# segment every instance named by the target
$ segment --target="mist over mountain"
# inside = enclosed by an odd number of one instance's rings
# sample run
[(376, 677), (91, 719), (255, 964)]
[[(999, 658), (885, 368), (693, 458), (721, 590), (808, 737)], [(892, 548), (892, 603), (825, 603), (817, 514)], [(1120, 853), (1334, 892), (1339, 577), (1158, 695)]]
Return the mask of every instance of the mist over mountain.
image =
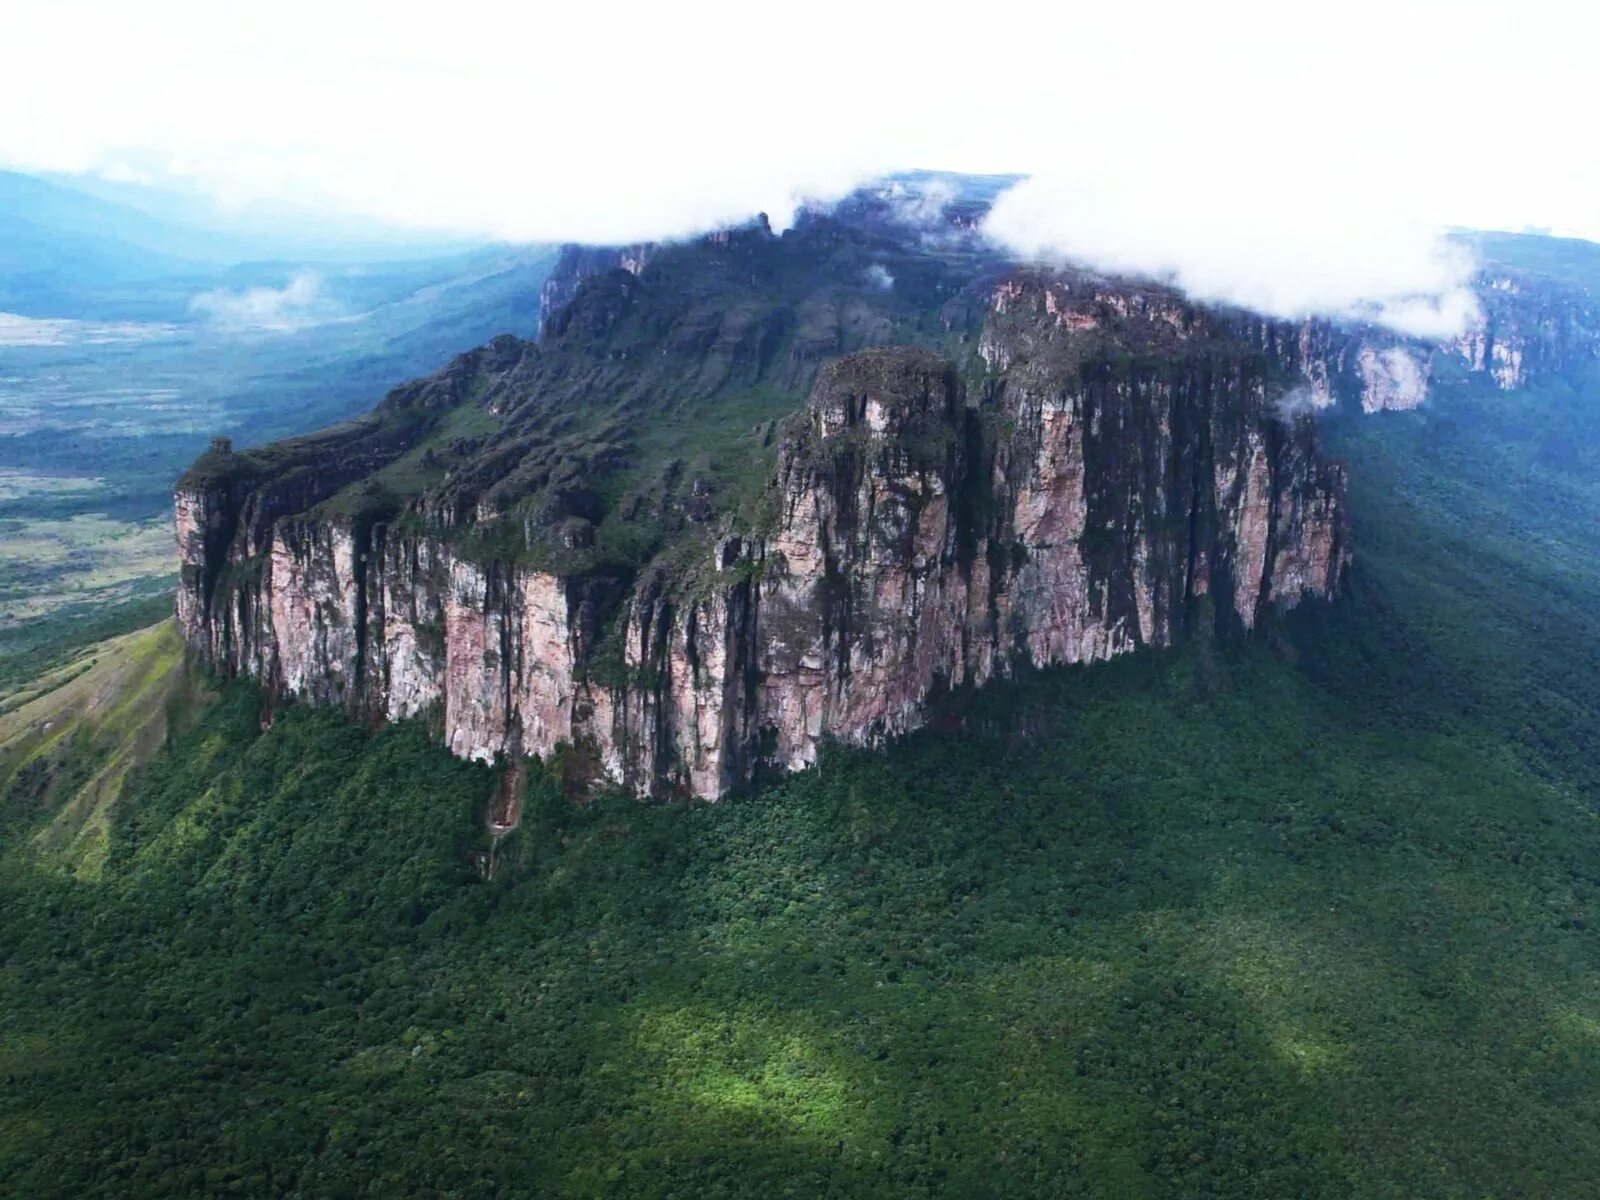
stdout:
[[(72, 17), (33, 5), (8, 44), (0, 103), (31, 116), (0, 135), (0, 162), (23, 170), (114, 179), (212, 201), (224, 211), (320, 214), (349, 241), (366, 221), (443, 236), (517, 242), (615, 244), (686, 237), (765, 212), (780, 229), (807, 200), (834, 201), (871, 179), (916, 167), (1027, 174), (1031, 181), (997, 211), (998, 228), (1024, 254), (1059, 254), (1112, 271), (1169, 277), (1201, 300), (1227, 300), (1286, 316), (1347, 314), (1364, 305), (1415, 332), (1459, 332), (1466, 269), (1438, 239), (1447, 228), (1544, 229), (1594, 238), (1597, 177), (1560, 116), (1593, 107), (1593, 81), (1582, 51), (1600, 32), (1582, 8), (1537, 0), (1515, 15), (1498, 3), (1360, 2), (1336, 22), (1274, 13), (1252, 1), (1200, 8), (1161, 2), (1143, 16), (1103, 7), (1063, 5), (1042, 13), (1003, 2), (987, 13), (986, 34), (1023, 52), (1006, 88), (978, 70), (949, 71), (930, 87), (925, 65), (965, 61), (971, 49), (961, 21), (919, 21), (828, 3), (776, 32), (717, 2), (695, 22), (644, 12), (624, 23), (625, 37), (657, 49), (630, 62), (625, 85), (599, 86), (578, 47), (606, 44), (618, 33), (608, 15), (584, 10), (508, 13), (468, 3), (459, 21), (388, 20), (360, 5), (335, 11), (293, 2), (246, 37), (202, 9), (186, 8), (184, 53), (117, 6), (95, 6), (99, 43), (138, 53), (75, 46), (74, 73), (119, 99), (97, 104), (22, 48), (71, 42)], [(818, 86), (821, 65), (849, 87)], [(566, 120), (528, 119), (565, 104)], [(176, 81), (165, 89), (143, 86), (152, 73)]]

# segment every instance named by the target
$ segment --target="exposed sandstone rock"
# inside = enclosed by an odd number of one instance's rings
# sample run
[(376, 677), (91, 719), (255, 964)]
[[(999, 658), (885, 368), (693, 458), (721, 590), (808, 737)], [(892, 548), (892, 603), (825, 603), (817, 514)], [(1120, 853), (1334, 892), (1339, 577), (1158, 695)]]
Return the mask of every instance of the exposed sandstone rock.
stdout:
[[(1478, 279), (1480, 320), (1460, 338), (1429, 344), (1377, 328), (1282, 322), (1194, 305), (1157, 284), (1014, 269), (974, 235), (981, 196), (914, 204), (892, 189), (805, 211), (783, 235), (758, 222), (687, 244), (567, 250), (546, 289), (540, 342), (501, 337), (387, 398), (368, 420), (243, 455), (219, 444), (185, 477), (174, 506), (182, 565), (177, 618), (191, 647), (214, 666), (374, 721), (426, 717), (454, 753), (485, 759), (574, 747), (568, 771), (608, 778), (639, 793), (718, 795), (764, 768), (797, 769), (815, 761), (824, 738), (867, 744), (919, 726), (948, 690), (981, 685), (1024, 667), (1095, 660), (1213, 630), (1256, 628), (1273, 609), (1334, 592), (1349, 554), (1342, 468), (1318, 456), (1313, 414), (1340, 403), (1373, 411), (1422, 404), (1434, 380), (1476, 373), (1505, 389), (1592, 367), (1600, 355), (1600, 306), (1574, 277), (1497, 268)], [(646, 433), (732, 411), (756, 429), (684, 443), (654, 459)], [(743, 475), (727, 470), (730, 445), (760, 459)]]
[(1600, 361), (1600, 300), (1583, 289), (1517, 272), (1496, 270), (1479, 275), (1476, 290), (1481, 312), (1467, 331), (1447, 343), (1446, 349), (1461, 360), (1470, 371), (1485, 373), (1502, 389), (1510, 390)]
[(863, 745), (920, 726), (938, 695), (1032, 666), (1093, 660), (1171, 642), (1205, 625), (1252, 628), (1269, 608), (1332, 594), (1349, 555), (1341, 471), (1318, 458), (1310, 419), (1283, 419), (1274, 399), (1297, 380), (1329, 379), (1324, 359), (1307, 359), (1309, 332), (1197, 309), (1166, 293), (1020, 273), (991, 288), (977, 350), (989, 370), (964, 377), (955, 364), (922, 349), (865, 350), (825, 366), (782, 444), (769, 495), (775, 516), (767, 528), (724, 527), (698, 570), (647, 569), (614, 604), (618, 581), (599, 574), (562, 575), (467, 550), (442, 527), (432, 532), (301, 507), (263, 521), (260, 496), (275, 484), (187, 482), (175, 501), (184, 565), (178, 617), (190, 646), (219, 667), (374, 720), (431, 714), (452, 752), (478, 758), (547, 753), (563, 742), (583, 748), (601, 775), (638, 793), (719, 796), (763, 765), (792, 770), (814, 762), (825, 737)]

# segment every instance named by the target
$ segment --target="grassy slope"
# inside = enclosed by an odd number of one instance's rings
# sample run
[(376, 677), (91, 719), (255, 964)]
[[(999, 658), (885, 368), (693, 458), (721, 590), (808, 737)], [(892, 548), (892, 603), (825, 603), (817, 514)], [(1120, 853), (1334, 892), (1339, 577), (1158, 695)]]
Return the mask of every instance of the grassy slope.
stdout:
[(1350, 597), (1253, 641), (1049, 674), (979, 699), (964, 734), (915, 737), (884, 755), (839, 754), (817, 771), (719, 807), (653, 808), (614, 800), (574, 813), (534, 778), (523, 828), (501, 845), (489, 883), (470, 866), (492, 771), (448, 759), (409, 726), (366, 734), (327, 714), (289, 707), (262, 736), (255, 693), (231, 687), (123, 799), (102, 878), (79, 883), (40, 863), (29, 836), (49, 815), (7, 804), (0, 908), (0, 1190), (21, 1195), (653, 1195), (1600, 1196), (1600, 939), (1590, 910), (1600, 889), (1595, 726), (1599, 496), (1588, 407), (1555, 391), (1513, 402), (1484, 397), (1340, 427), (1334, 441), (1352, 458), (1360, 558)]
[(0, 632), (0, 696), (26, 687), (41, 676), (73, 661), (96, 643), (149, 627), (170, 615), (174, 604), (170, 590), (118, 602), (73, 604), (58, 610), (49, 617)]
[(109, 847), (113, 809), (130, 772), (154, 756), (170, 735), (188, 722), (203, 687), (185, 663), (182, 642), (171, 621), (95, 644), (25, 685), (15, 687), (0, 698), (0, 786), (9, 801), (0, 825), (14, 836), (30, 831), (29, 856), (37, 864), (57, 866), (87, 880), (99, 877)]

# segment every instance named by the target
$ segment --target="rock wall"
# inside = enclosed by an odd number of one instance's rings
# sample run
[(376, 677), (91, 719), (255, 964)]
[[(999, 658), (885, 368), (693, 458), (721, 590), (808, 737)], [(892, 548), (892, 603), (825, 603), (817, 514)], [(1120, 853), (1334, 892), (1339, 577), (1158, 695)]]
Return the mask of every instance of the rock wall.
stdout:
[(541, 288), (539, 299), (539, 319), (541, 327), (554, 314), (571, 302), (586, 279), (608, 271), (620, 269), (638, 276), (656, 249), (650, 242), (618, 247), (600, 247), (571, 244), (562, 247), (561, 254)]
[(1510, 390), (1600, 362), (1600, 301), (1582, 289), (1533, 278), (1517, 272), (1490, 271), (1480, 275), (1475, 284), (1481, 313), (1465, 332), (1447, 343), (1446, 349), (1464, 362), (1470, 371), (1487, 373), (1501, 389)]
[(978, 349), (987, 368), (967, 371), (923, 349), (864, 350), (826, 366), (784, 438), (768, 495), (774, 515), (766, 528), (724, 528), (694, 570), (649, 568), (636, 580), (553, 575), (510, 561), (472, 558), (447, 536), (302, 509), (265, 523), (248, 517), (272, 483), (218, 487), (191, 480), (175, 498), (183, 571), (177, 614), (188, 644), (217, 667), (371, 720), (430, 715), (453, 753), (478, 758), (547, 753), (566, 742), (595, 774), (641, 794), (719, 796), (763, 766), (793, 770), (815, 762), (824, 738), (865, 745), (921, 725), (938, 696), (1030, 666), (1089, 661), (1172, 642), (1200, 628), (1251, 629), (1270, 608), (1333, 593), (1349, 556), (1341, 468), (1319, 458), (1311, 418), (1284, 416), (1274, 402), (1283, 390), (1328, 376), (1324, 358), (1307, 358), (1305, 331), (1047, 276), (1017, 275), (994, 288)]

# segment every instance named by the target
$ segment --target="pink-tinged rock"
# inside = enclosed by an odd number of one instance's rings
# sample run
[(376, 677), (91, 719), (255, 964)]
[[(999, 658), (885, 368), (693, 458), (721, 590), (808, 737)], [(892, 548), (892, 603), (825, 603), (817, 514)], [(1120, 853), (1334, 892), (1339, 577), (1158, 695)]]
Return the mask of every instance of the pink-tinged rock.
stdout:
[(559, 579), (547, 573), (529, 572), (518, 576), (518, 614), (520, 622), (520, 672), (514, 691), (524, 745), (545, 754), (558, 743), (572, 739), (572, 712), (575, 693), (575, 650), (566, 589)]
[(1258, 434), (1252, 434), (1224, 507), (1235, 513), (1234, 530), (1235, 610), (1247, 629), (1255, 624), (1269, 548), (1268, 541), (1269, 515), (1271, 499), (1269, 470), (1265, 448)]
[(458, 561), (452, 563), (444, 606), (445, 685), (444, 690), (444, 740), (449, 749), (458, 756), (489, 761), (504, 750), (509, 732), (506, 700), (508, 683), (503, 639), (504, 615), (490, 603), (487, 572), (475, 564)]
[[(185, 492), (174, 501), (184, 578), (178, 608), (186, 639), (213, 660), (310, 698), (388, 720), (434, 713), (450, 751), (474, 759), (549, 753), (567, 742), (587, 776), (643, 793), (718, 796), (747, 777), (759, 760), (791, 771), (815, 763), (825, 738), (863, 746), (919, 727), (938, 691), (983, 684), (1021, 667), (1090, 661), (1173, 641), (1180, 621), (1225, 577), (1231, 611), (1248, 627), (1270, 606), (1333, 593), (1348, 555), (1341, 472), (1317, 459), (1308, 422), (1283, 425), (1257, 354), (1279, 353), (1316, 388), (1331, 376), (1306, 358), (1327, 353), (1319, 332), (1249, 326), (1234, 358), (1215, 352), (1238, 333), (1160, 290), (1123, 292), (1022, 273), (996, 286), (978, 349), (995, 374), (985, 395), (970, 394), (950, 364), (920, 350), (868, 350), (822, 369), (806, 412), (783, 444), (771, 489), (775, 525), (760, 538), (727, 536), (688, 578), (647, 570), (619, 614), (624, 676), (596, 676), (581, 612), (585, 580), (459, 557), (441, 537), (353, 531), (330, 520), (291, 517), (263, 526), (264, 570), (207, 593), (216, 547), (228, 541), (223, 499)], [(1092, 352), (1109, 331), (1149, 348), (1149, 358), (1096, 369)]]

